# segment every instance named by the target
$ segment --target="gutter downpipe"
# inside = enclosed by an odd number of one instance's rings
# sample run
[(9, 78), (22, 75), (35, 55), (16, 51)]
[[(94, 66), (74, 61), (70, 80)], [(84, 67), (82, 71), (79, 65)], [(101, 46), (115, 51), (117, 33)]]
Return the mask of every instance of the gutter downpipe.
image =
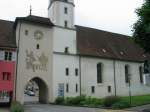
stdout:
[(114, 84), (115, 96), (117, 96), (117, 89), (116, 85), (117, 87), (116, 76), (116, 60), (113, 60), (113, 64), (114, 74)]
[(81, 88), (81, 56), (79, 54), (79, 63), (80, 75), (80, 80), (79, 78), (80, 86), (80, 97), (82, 95)]

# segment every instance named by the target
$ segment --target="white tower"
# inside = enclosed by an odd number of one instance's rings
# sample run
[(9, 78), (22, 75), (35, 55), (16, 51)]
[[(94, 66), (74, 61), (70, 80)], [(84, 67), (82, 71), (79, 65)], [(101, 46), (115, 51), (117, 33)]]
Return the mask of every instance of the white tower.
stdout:
[(51, 20), (55, 25), (68, 28), (74, 28), (74, 0), (50, 0), (49, 3), (48, 11), (48, 15)]

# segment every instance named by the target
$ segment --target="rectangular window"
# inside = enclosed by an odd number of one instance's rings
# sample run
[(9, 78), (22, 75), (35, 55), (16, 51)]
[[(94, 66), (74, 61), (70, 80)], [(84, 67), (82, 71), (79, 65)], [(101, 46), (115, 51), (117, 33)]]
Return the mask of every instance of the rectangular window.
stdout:
[(0, 51), (0, 60), (4, 60), (5, 54), (5, 52), (4, 51)]
[(67, 14), (68, 14), (68, 8), (66, 6), (64, 9), (64, 13)]
[(65, 53), (69, 53), (69, 47), (65, 47)]
[(108, 86), (108, 92), (111, 93), (111, 86)]
[(5, 52), (5, 60), (8, 60), (8, 52)]
[(2, 80), (7, 81), (11, 80), (11, 74), (8, 72), (3, 72), (3, 75)]
[(95, 92), (95, 86), (92, 86), (91, 89), (91, 93), (94, 94)]
[(129, 83), (129, 66), (127, 65), (125, 65), (125, 82), (128, 83)]
[(76, 94), (78, 91), (78, 84), (76, 84)]
[(143, 69), (141, 65), (139, 68), (140, 81), (142, 84), (143, 82)]
[(5, 52), (5, 60), (7, 60), (11, 61), (12, 59), (12, 52)]
[(6, 75), (4, 71), (3, 74), (2, 80), (6, 80)]
[(69, 74), (69, 68), (66, 68), (66, 76), (70, 75)]
[(64, 97), (64, 84), (63, 83), (59, 83), (58, 86), (58, 97)]
[(12, 59), (12, 52), (9, 52), (9, 58), (8, 56), (9, 59), (7, 60), (11, 61)]
[(66, 91), (68, 94), (69, 90), (69, 84), (66, 84)]
[(102, 63), (98, 63), (97, 66), (97, 83), (102, 83), (103, 82), (102, 79)]
[(75, 71), (75, 75), (78, 76), (78, 69), (76, 67)]

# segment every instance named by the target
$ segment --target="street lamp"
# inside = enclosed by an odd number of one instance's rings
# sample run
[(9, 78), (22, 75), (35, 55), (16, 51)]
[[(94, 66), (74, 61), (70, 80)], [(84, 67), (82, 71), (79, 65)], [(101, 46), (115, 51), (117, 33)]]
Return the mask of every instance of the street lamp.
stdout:
[(130, 107), (131, 106), (131, 102), (132, 104), (131, 99), (132, 101), (131, 96), (132, 98), (131, 89), (131, 74), (128, 74), (129, 86), (129, 95), (130, 101), (129, 99), (130, 103)]

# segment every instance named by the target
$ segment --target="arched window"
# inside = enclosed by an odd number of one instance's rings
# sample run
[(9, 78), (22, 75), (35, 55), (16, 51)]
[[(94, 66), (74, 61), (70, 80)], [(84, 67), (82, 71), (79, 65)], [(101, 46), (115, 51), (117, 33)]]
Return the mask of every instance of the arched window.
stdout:
[(128, 83), (129, 83), (130, 78), (129, 80), (130, 77), (128, 76), (130, 75), (129, 72), (129, 65), (125, 65), (125, 82)]
[(144, 65), (144, 73), (149, 73), (150, 72), (149, 70), (150, 66), (149, 68), (149, 64), (148, 60), (145, 60)]
[(97, 66), (97, 83), (102, 83), (103, 82), (102, 71), (102, 63), (98, 63)]
[(140, 81), (142, 84), (143, 82), (143, 67), (141, 65), (139, 68)]

